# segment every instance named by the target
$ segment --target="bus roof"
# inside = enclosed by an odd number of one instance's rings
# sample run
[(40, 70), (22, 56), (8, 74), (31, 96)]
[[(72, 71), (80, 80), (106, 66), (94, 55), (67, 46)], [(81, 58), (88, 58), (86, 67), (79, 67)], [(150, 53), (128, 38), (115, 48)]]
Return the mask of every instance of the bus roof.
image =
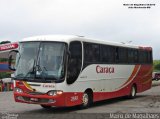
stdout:
[(111, 41), (103, 40), (96, 39), (86, 38), (82, 36), (70, 35), (39, 35), (41, 36), (36, 36), (25, 38), (21, 41), (20, 42), (36, 41), (49, 41), (64, 42), (69, 43), (69, 42), (77, 40), (75, 41), (78, 41), (87, 42), (101, 44), (109, 45), (114, 46), (125, 47), (139, 49), (143, 49), (152, 50), (152, 48), (150, 47), (139, 46), (123, 43), (115, 42)]

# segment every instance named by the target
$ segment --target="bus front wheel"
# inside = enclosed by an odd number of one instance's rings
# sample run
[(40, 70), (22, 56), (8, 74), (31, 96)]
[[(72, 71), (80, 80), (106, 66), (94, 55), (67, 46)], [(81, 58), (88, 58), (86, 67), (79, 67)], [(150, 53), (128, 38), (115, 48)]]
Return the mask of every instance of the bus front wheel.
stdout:
[(83, 94), (82, 100), (82, 104), (80, 106), (81, 109), (83, 109), (87, 108), (91, 105), (92, 101), (92, 96), (91, 92), (87, 91), (86, 90)]

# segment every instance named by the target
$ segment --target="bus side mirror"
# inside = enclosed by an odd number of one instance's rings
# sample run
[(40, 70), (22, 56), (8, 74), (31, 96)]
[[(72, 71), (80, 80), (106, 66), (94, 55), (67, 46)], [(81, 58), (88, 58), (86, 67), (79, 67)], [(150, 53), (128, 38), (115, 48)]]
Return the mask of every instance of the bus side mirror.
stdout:
[(19, 52), (17, 50), (13, 50), (9, 52), (8, 64), (8, 68), (13, 71), (15, 71), (16, 70), (14, 64), (15, 59), (12, 57), (16, 57), (14, 56)]

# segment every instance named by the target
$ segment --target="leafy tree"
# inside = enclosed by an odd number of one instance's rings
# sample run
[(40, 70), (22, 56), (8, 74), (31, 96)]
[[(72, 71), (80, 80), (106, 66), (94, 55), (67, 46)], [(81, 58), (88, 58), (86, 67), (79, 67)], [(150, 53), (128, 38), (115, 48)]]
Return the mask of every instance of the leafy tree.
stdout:
[(160, 63), (156, 65), (155, 64), (155, 68), (156, 70), (160, 70)]
[(11, 77), (11, 72), (0, 72), (0, 79), (4, 78), (8, 78)]
[(154, 60), (154, 64), (153, 62), (154, 66), (154, 70), (156, 71), (160, 71), (160, 60)]
[(9, 60), (6, 58), (0, 58), (0, 62), (7, 62)]

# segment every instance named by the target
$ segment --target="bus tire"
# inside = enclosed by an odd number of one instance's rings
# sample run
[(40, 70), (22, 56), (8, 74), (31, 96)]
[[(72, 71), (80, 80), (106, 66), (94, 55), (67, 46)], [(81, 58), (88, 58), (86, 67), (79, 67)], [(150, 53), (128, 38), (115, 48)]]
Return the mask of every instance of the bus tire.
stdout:
[(93, 101), (93, 97), (91, 92), (89, 91), (85, 91), (83, 94), (82, 100), (82, 104), (80, 105), (80, 109), (85, 109), (89, 107), (92, 103)]
[(42, 105), (40, 106), (46, 109), (50, 109), (51, 107), (52, 106)]
[(130, 93), (129, 98), (132, 99), (136, 97), (137, 89), (136, 90), (136, 85), (133, 85), (131, 88), (131, 89)]

